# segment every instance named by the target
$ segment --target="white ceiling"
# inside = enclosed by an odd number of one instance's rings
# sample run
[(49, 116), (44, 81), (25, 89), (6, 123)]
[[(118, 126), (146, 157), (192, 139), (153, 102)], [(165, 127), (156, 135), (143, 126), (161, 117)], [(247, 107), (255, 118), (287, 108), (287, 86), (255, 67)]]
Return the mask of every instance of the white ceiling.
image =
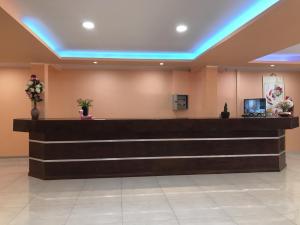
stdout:
[(276, 52), (276, 54), (300, 54), (300, 44), (298, 44), (280, 51)]
[(255, 62), (260, 63), (285, 63), (300, 64), (300, 44), (298, 44), (279, 51), (273, 53), (259, 58), (253, 61), (255, 64)]
[[(186, 52), (192, 50), (199, 43), (205, 41), (230, 21), (235, 18), (252, 4), (261, 0), (146, 0), (52, 0), (48, 1), (44, 0), (8, 0), (18, 8), (18, 16), (20, 20), (25, 17), (32, 17), (44, 24), (60, 43), (62, 49), (83, 50), (134, 51), (165, 51)], [(92, 31), (87, 31), (82, 28), (81, 23), (85, 20), (90, 20), (95, 23), (96, 29)], [(178, 23), (185, 23), (190, 28), (187, 32), (183, 34), (176, 33), (175, 28)]]

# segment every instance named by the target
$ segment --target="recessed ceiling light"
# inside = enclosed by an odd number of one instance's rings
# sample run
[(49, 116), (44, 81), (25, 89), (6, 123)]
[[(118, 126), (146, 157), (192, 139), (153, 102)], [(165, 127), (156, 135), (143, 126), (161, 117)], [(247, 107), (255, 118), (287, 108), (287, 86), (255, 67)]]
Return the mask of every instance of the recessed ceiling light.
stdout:
[(161, 61), (160, 66), (164, 66), (164, 63), (162, 62)]
[(95, 28), (95, 24), (93, 22), (89, 21), (84, 21), (82, 24), (83, 27), (88, 30), (91, 30)]
[[(194, 48), (192, 50), (186, 49), (186, 51), (178, 52), (145, 51), (103, 51), (103, 49), (96, 50), (94, 49), (89, 50), (85, 49), (64, 49), (53, 36), (47, 27), (37, 19), (33, 17), (27, 16), (20, 18), (27, 28), (37, 36), (55, 53), (62, 58), (83, 58), (87, 59), (96, 58), (110, 59), (112, 58), (116, 59), (143, 60), (159, 60), (158, 63), (162, 60), (186, 60), (191, 61), (204, 54), (205, 52), (224, 40), (250, 21), (260, 15), (275, 4), (280, 2), (280, 0), (270, 0), (260, 1), (256, 0), (244, 7), (243, 10), (233, 9), (237, 15), (232, 15), (230, 20), (226, 21), (213, 29), (214, 31), (207, 34), (206, 39), (202, 41), (198, 40), (197, 43), (193, 43)], [(176, 34), (182, 38), (188, 33), (192, 31), (194, 27), (189, 27), (191, 26), (188, 21), (184, 19), (177, 19), (176, 23), (171, 25), (171, 30)], [(176, 33), (176, 26), (184, 23), (189, 26), (186, 33)], [(86, 15), (87, 17), (75, 22), (79, 25), (85, 21), (91, 20), (92, 23), (94, 19), (91, 15)], [(101, 29), (101, 25), (97, 24), (95, 19), (95, 29)], [(93, 33), (94, 30), (88, 30)], [(269, 62), (271, 60), (265, 60)]]
[(273, 64), (271, 65), (269, 66), (271, 67), (275, 67), (275, 65)]
[(176, 31), (179, 33), (183, 33), (187, 31), (188, 29), (187, 25), (183, 24), (181, 24), (176, 27)]
[(96, 61), (94, 61), (93, 64), (98, 64), (98, 62)]

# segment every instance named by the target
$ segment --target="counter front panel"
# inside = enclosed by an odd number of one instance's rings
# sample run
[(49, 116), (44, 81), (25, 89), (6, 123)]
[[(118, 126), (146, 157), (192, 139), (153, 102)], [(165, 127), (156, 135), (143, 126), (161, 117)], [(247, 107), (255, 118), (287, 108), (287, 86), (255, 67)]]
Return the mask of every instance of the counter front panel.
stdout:
[(285, 157), (285, 129), (292, 129), (300, 126), (298, 117), (293, 118), (255, 118), (247, 119), (241, 118), (224, 120), (218, 119), (172, 119), (150, 120), (94, 120), (90, 121), (70, 120), (42, 120), (34, 121), (23, 119), (14, 120), (14, 131), (29, 132), (29, 175), (37, 178), (48, 179), (137, 176), (184, 174), (244, 172), (271, 171), (279, 171), (286, 166)]

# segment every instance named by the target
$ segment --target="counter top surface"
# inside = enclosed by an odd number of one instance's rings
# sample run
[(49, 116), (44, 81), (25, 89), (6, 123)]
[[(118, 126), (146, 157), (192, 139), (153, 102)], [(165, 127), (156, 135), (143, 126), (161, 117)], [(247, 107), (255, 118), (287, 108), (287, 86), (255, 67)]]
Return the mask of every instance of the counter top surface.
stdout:
[(36, 122), (37, 121), (104, 121), (138, 121), (151, 120), (149, 121), (158, 120), (156, 121), (165, 120), (207, 120), (205, 121), (212, 120), (230, 121), (235, 120), (285, 120), (296, 119), (299, 117), (233, 117), (228, 119), (224, 119), (211, 117), (184, 117), (180, 118), (95, 118), (91, 120), (82, 120), (79, 118), (39, 118), (41, 119), (35, 121), (30, 119), (31, 118), (18, 118), (14, 120), (23, 120)]
[(274, 118), (233, 118), (229, 119), (209, 118), (192, 118), (146, 119), (97, 119), (93, 120), (67, 119), (43, 119), (34, 121), (29, 119), (14, 119), (13, 131), (29, 132), (28, 131), (58, 130), (58, 129), (67, 131), (70, 130), (93, 130), (96, 132), (115, 132), (115, 130), (128, 130), (141, 132), (150, 131), (154, 132), (173, 131), (186, 131), (213, 130), (217, 129), (222, 130), (257, 130), (292, 129), (299, 126), (299, 117), (294, 117), (278, 118), (272, 117)]

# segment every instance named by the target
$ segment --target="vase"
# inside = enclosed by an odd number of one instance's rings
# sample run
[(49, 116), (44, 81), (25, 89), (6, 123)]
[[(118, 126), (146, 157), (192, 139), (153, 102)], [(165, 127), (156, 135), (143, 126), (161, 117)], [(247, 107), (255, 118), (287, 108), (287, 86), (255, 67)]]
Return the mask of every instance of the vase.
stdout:
[(294, 117), (294, 106), (287, 111), (290, 112), (292, 117), (293, 115)]
[(228, 119), (230, 116), (230, 112), (223, 112), (225, 111), (221, 112), (221, 118), (224, 119)]
[(85, 106), (82, 107), (83, 112), (83, 116), (88, 116), (89, 112), (89, 108)]
[(292, 113), (291, 112), (283, 111), (284, 112), (280, 112), (277, 114), (281, 117), (288, 117), (292, 116)]
[(32, 120), (38, 120), (39, 118), (39, 113), (40, 113), (37, 107), (35, 101), (34, 103), (34, 107), (32, 108), (31, 113)]

